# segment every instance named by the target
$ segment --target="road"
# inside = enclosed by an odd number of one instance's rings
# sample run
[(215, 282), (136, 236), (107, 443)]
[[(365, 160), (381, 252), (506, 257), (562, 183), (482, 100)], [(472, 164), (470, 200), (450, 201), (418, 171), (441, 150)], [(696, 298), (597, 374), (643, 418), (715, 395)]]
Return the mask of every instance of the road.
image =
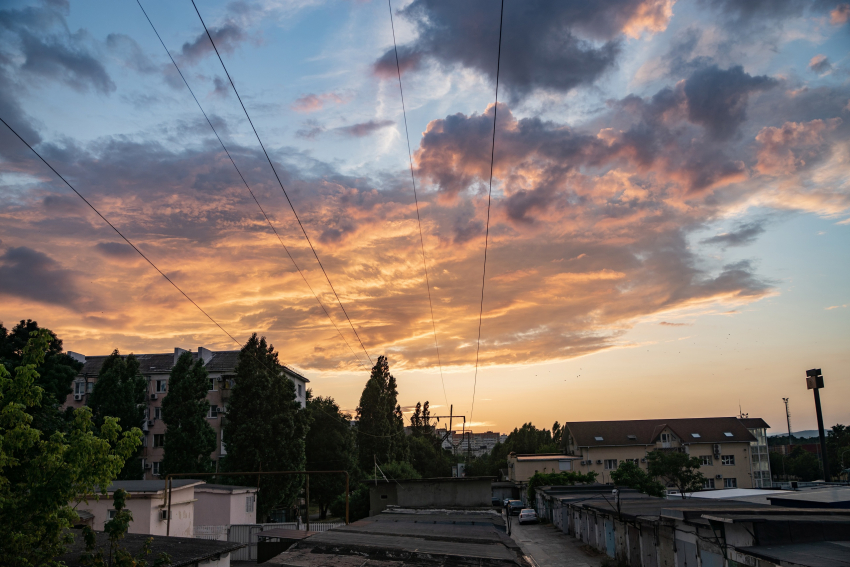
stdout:
[(521, 548), (526, 555), (530, 555), (540, 567), (601, 567), (602, 561), (605, 556), (601, 554), (595, 555), (590, 555), (582, 549), (583, 543), (555, 528), (551, 525), (533, 524), (519, 525), (515, 515), (511, 523), (511, 536)]

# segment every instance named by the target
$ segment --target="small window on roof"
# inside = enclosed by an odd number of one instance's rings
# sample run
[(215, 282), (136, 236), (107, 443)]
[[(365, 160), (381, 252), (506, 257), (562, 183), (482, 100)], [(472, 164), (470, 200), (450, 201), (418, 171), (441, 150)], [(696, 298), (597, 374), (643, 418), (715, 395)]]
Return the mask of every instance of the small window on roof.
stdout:
[(696, 433), (693, 433), (691, 434), (693, 438), (699, 438), (701, 437), (700, 434)]
[(637, 440), (636, 435), (627, 435), (627, 438), (630, 440)]
[(729, 432), (724, 432), (724, 435), (727, 437), (732, 437), (734, 436), (733, 433)]
[(604, 440), (603, 437), (599, 436), (595, 436), (594, 439), (597, 441), (602, 441)]

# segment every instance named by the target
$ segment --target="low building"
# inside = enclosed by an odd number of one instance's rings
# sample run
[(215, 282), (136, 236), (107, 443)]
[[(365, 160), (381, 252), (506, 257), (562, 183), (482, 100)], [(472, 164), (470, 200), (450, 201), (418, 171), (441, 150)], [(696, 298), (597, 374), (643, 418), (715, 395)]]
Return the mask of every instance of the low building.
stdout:
[[(107, 495), (81, 495), (76, 502), (72, 502), (84, 523), (96, 531), (103, 531), (105, 523), (114, 517), (115, 511), (113, 497), (115, 490), (124, 489), (128, 494), (125, 506), (134, 516), (129, 528), (129, 534), (166, 535), (167, 529), (167, 506), (164, 481), (156, 480), (141, 480), (139, 481), (114, 481), (107, 489)], [(202, 480), (174, 479), (172, 483), (170, 536), (192, 537), (194, 530), (196, 487), (203, 484)]]
[[(145, 480), (159, 478), (159, 469), (163, 456), (167, 429), (162, 419), (161, 409), (162, 401), (168, 392), (168, 382), (171, 370), (181, 355), (187, 351), (181, 348), (175, 348), (173, 353), (135, 355), (140, 364), (139, 371), (148, 382), (144, 423), (139, 424), (144, 433), (142, 454)], [(226, 446), (221, 443), (221, 434), (223, 423), (226, 418), (226, 408), (235, 380), (239, 351), (213, 351), (199, 346), (196, 352), (191, 353), (194, 360), (202, 360), (209, 375), (209, 390), (207, 396), (209, 407), (207, 419), (217, 435), (217, 447), (210, 457), (215, 461), (226, 455)], [(68, 395), (64, 407), (77, 408), (86, 405), (88, 397), (92, 393), (106, 355), (88, 356), (69, 351), (68, 355), (83, 363), (83, 368), (74, 380), (72, 393)], [(295, 386), (296, 397), (302, 408), (306, 406), (306, 390), (309, 379), (288, 367), (282, 366), (283, 373)]]
[(507, 458), (508, 468), (508, 480), (515, 483), (526, 483), (534, 474), (539, 473), (547, 474), (573, 471), (578, 470), (577, 462), (578, 458), (574, 456), (561, 454), (522, 454), (510, 453)]
[(492, 501), (492, 483), (494, 479), (490, 477), (467, 477), (463, 478), (440, 478), (405, 480), (370, 480), (370, 516), (377, 515), (392, 506), (411, 509), (430, 508), (448, 509), (463, 508), (490, 508)]
[(196, 498), (195, 511), (196, 525), (223, 526), (238, 524), (256, 524), (256, 501), (258, 488), (254, 487), (216, 484), (202, 484), (195, 487)]
[(567, 437), (566, 453), (579, 459), (576, 470), (585, 473), (593, 471), (597, 473), (599, 483), (610, 483), (610, 473), (624, 461), (630, 460), (642, 467), (647, 467), (646, 455), (652, 451), (683, 451), (701, 460), (701, 471), (706, 478), (705, 489), (735, 488), (748, 488), (771, 486), (771, 480), (765, 431), (769, 426), (759, 418), (720, 417), (708, 418), (580, 422), (568, 422), (564, 425)]

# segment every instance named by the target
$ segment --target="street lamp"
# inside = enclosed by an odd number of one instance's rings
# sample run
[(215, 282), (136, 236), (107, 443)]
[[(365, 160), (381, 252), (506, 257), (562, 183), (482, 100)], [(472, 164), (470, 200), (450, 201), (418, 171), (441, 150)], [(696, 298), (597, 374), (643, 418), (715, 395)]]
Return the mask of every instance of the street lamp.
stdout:
[(824, 478), (824, 482), (830, 482), (830, 477), (827, 452), (820, 399), (819, 390), (824, 388), (824, 380), (821, 369), (812, 369), (806, 371), (806, 375), (807, 389), (813, 390), (814, 394), (821, 449)]

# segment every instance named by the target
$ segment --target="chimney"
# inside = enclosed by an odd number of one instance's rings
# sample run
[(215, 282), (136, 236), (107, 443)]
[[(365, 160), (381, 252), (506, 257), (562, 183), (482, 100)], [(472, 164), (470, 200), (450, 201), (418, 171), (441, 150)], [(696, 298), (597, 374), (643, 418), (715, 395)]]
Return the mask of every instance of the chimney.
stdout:
[(202, 360), (205, 366), (211, 360), (213, 356), (213, 352), (203, 347), (198, 347), (197, 351), (198, 355), (198, 358)]
[(85, 355), (71, 351), (67, 351), (67, 353), (66, 354), (75, 360), (81, 363), (85, 363), (86, 359)]
[(176, 365), (179, 358), (183, 353), (188, 352), (187, 350), (180, 348), (176, 348), (175, 347), (174, 352), (173, 364)]

